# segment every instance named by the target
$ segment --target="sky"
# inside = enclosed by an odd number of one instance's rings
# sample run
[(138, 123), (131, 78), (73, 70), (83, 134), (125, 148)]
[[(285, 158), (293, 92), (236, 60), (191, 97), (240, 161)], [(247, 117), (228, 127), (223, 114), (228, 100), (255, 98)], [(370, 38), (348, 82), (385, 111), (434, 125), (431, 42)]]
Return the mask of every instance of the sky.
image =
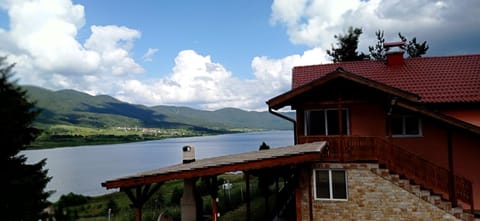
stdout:
[(410, 39), (416, 36), (418, 41), (427, 41), (430, 47), (427, 56), (444, 56), (468, 54), (480, 54), (480, 0), (274, 0), (209, 0), (205, 1), (181, 0), (0, 0), (0, 56), (7, 56), (7, 62), (16, 64), (14, 77), (19, 84), (40, 86), (51, 90), (72, 89), (95, 95), (106, 94), (126, 102), (149, 106), (164, 105), (185, 106), (199, 109), (212, 110), (228, 107), (259, 111), (267, 109), (266, 101), (289, 90), (291, 86), (291, 71), (294, 66), (331, 63), (331, 58), (325, 53), (335, 42), (334, 35), (343, 34), (350, 26), (363, 28), (358, 51), (368, 53), (368, 46), (376, 44), (375, 31), (384, 30), (386, 41), (398, 41), (398, 32)]

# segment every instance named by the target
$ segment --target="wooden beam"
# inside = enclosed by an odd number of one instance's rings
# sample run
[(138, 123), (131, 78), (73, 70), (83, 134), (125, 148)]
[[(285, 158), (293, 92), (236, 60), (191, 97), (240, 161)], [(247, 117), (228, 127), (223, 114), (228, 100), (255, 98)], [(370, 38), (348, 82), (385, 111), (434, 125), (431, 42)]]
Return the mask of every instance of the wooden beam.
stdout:
[[(142, 217), (142, 208), (143, 206), (154, 193), (161, 187), (163, 183), (158, 183), (154, 184), (153, 188), (151, 188), (151, 184), (147, 184), (143, 186), (139, 186), (127, 187), (121, 188), (121, 191), (125, 193), (131, 202), (133, 207), (135, 208), (135, 220), (137, 221), (141, 221)], [(132, 191), (132, 189), (135, 189), (135, 195)]]
[(196, 177), (209, 176), (234, 171), (243, 171), (264, 168), (268, 168), (280, 166), (307, 162), (319, 160), (321, 156), (319, 152), (311, 152), (307, 153), (303, 153), (298, 155), (264, 159), (251, 162), (243, 162), (234, 164), (209, 167), (191, 170), (174, 172), (148, 176), (127, 178), (118, 180), (108, 181), (102, 184), (108, 189), (115, 188), (138, 186), (150, 183), (158, 183), (168, 181), (170, 180), (185, 179)]

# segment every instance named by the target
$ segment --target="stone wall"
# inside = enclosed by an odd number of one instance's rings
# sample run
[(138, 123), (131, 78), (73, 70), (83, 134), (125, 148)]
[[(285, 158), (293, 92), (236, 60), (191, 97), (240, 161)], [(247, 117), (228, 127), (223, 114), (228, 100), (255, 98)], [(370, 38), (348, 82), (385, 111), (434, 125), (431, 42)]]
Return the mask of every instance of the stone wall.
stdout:
[[(319, 163), (313, 165), (311, 169), (306, 169), (300, 174), (301, 202), (301, 220), (313, 220), (317, 221), (326, 220), (394, 220), (458, 220), (453, 216), (424, 200), (372, 172), (371, 168), (377, 166), (374, 164), (335, 164)], [(313, 169), (328, 169), (331, 168), (341, 168), (346, 170), (348, 190), (348, 200), (315, 200), (313, 193), (314, 186), (313, 175)]]

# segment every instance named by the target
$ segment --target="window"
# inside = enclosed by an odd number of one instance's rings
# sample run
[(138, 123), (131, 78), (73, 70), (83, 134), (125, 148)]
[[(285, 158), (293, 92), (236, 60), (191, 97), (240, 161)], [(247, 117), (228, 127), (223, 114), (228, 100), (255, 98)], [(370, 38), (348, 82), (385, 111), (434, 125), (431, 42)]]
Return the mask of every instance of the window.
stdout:
[[(340, 134), (347, 135), (349, 130), (348, 114), (347, 109), (326, 109), (322, 110), (313, 110), (305, 111), (305, 135), (338, 135)], [(340, 118), (342, 123), (342, 127), (340, 127)], [(339, 118), (339, 113), (341, 115)]]
[(421, 136), (422, 134), (421, 126), (421, 122), (419, 118), (415, 116), (403, 115), (405, 116), (393, 116), (392, 119), (392, 135), (397, 136)]
[(315, 199), (328, 200), (347, 200), (347, 193), (346, 172), (343, 170), (314, 170), (314, 178), (315, 186), (314, 184)]

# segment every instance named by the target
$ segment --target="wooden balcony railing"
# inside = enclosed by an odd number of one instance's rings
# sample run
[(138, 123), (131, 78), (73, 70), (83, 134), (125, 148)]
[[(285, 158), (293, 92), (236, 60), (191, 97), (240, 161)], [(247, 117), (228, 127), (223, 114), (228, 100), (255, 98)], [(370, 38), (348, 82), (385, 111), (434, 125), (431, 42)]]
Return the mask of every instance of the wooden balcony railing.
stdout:
[[(443, 198), (450, 200), (456, 205), (458, 203), (453, 201), (459, 201), (474, 211), (473, 187), (471, 181), (462, 177), (454, 176), (453, 180), (453, 184), (449, 182), (451, 174), (449, 170), (436, 165), (405, 149), (389, 142), (385, 138), (375, 137), (339, 136), (300, 136), (298, 140), (301, 143), (308, 143), (318, 141), (328, 141), (328, 148), (322, 154), (322, 160), (333, 162), (377, 162), (385, 165), (388, 169), (394, 173), (402, 175), (426, 189), (428, 189), (437, 194), (441, 194)], [(453, 185), (454, 193), (450, 193), (451, 185)]]

